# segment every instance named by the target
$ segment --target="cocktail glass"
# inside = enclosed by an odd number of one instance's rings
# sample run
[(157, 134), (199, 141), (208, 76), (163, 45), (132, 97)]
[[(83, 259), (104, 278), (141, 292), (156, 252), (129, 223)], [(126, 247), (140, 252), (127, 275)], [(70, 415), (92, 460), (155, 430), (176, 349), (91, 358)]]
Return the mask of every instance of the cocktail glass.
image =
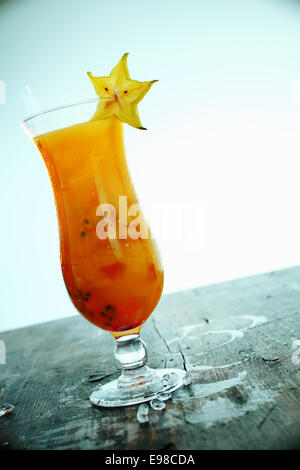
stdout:
[(22, 124), (38, 148), (46, 165), (54, 193), (59, 226), (61, 267), (67, 290), (74, 305), (84, 318), (98, 327), (110, 332), (116, 340), (115, 358), (122, 367), (122, 373), (118, 379), (99, 386), (92, 392), (90, 399), (93, 404), (108, 407), (122, 406), (141, 403), (175, 390), (183, 385), (185, 371), (177, 369), (151, 369), (146, 364), (146, 347), (140, 336), (141, 327), (155, 308), (161, 296), (163, 285), (163, 270), (158, 249), (142, 214), (129, 173), (123, 145), (123, 124), (114, 117), (102, 120), (94, 120), (95, 110), (100, 103), (100, 99), (92, 99), (38, 113), (25, 119)]

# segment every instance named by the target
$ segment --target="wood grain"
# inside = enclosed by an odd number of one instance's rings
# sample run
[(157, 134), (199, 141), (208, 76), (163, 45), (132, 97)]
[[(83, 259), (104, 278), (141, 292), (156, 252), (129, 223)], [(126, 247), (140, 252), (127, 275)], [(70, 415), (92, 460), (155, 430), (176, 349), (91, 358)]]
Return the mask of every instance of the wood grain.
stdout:
[(296, 341), (300, 339), (300, 267), (288, 269), (164, 296), (158, 307), (143, 328), (142, 336), (148, 346), (149, 359), (148, 364), (153, 367), (184, 367), (192, 374), (192, 384), (175, 392), (163, 412), (150, 411), (150, 423), (139, 424), (136, 419), (137, 406), (111, 409), (97, 408), (91, 405), (88, 398), (91, 391), (95, 386), (117, 376), (118, 372), (113, 357), (114, 340), (109, 334), (96, 328), (78, 316), (0, 334), (0, 340), (5, 341), (7, 356), (5, 365), (0, 364), (0, 403), (8, 402), (15, 405), (14, 411), (0, 419), (0, 448), (23, 449), (275, 449), (300, 449), (300, 354)]

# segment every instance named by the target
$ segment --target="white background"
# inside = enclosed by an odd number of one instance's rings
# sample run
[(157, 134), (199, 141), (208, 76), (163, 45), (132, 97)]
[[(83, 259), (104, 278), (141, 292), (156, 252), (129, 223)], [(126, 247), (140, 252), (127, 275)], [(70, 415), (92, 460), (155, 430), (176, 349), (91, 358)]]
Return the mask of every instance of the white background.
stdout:
[(298, 264), (300, 260), (300, 223), (299, 212), (300, 190), (300, 7), (297, 1), (231, 0), (144, 1), (128, 0), (109, 2), (98, 0), (75, 1), (67, 0), (11, 0), (0, 2), (0, 79), (6, 84), (6, 101), (0, 105), (1, 251), (1, 284), (0, 331), (76, 314), (65, 289), (60, 271), (56, 214), (49, 180), (41, 158), (19, 124), (23, 116), (40, 109), (96, 96), (85, 72), (90, 69), (94, 75), (107, 75), (125, 51), (130, 52), (128, 61), (132, 78), (140, 80), (159, 79), (140, 105), (141, 123), (150, 130), (143, 132), (125, 126), (126, 150), (141, 203), (150, 211), (161, 204), (170, 223), (181, 219), (182, 207), (192, 207), (192, 216), (184, 223), (194, 232), (174, 233), (173, 229), (160, 231), (153, 218), (165, 266), (165, 293)]

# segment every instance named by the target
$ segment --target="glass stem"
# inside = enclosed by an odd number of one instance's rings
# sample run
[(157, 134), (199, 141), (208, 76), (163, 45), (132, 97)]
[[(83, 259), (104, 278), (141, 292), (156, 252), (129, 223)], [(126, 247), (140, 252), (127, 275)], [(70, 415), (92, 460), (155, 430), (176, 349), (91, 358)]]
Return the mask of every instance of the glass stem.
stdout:
[(147, 358), (146, 351), (146, 347), (144, 342), (140, 338), (140, 334), (129, 334), (131, 335), (122, 336), (116, 340), (116, 346), (114, 351), (116, 360), (122, 367), (123, 371), (129, 370), (133, 370), (142, 367), (145, 363)]
[(153, 370), (145, 365), (147, 358), (145, 343), (140, 338), (140, 334), (130, 334), (116, 339), (115, 356), (116, 360), (122, 367), (122, 373), (118, 380), (117, 387), (125, 392), (126, 390), (130, 392), (131, 395), (136, 393), (136, 396), (146, 394), (150, 384), (155, 389), (159, 389), (160, 382), (159, 382), (158, 378)]

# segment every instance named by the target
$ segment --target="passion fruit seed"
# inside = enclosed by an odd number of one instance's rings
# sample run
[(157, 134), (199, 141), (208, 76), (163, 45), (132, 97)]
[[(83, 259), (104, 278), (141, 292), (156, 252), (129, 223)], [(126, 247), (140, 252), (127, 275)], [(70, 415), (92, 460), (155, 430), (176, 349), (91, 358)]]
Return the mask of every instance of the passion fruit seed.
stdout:
[(116, 310), (116, 307), (112, 305), (108, 304), (105, 306), (105, 310), (108, 311), (112, 312), (113, 314)]

